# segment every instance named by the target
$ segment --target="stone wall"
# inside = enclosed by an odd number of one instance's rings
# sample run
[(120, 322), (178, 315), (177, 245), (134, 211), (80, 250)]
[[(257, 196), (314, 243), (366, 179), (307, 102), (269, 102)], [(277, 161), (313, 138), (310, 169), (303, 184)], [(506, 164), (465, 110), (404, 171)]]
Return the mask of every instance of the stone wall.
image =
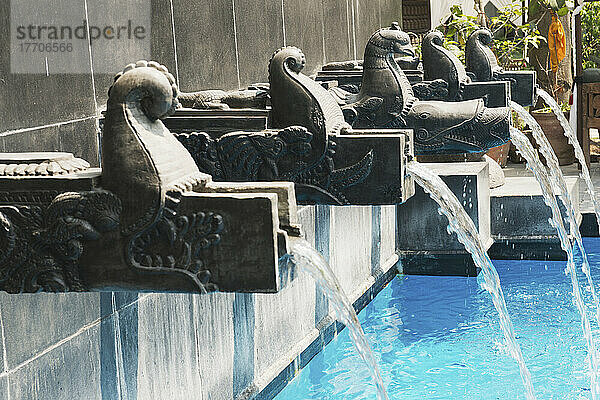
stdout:
[[(171, 400), (206, 399), (219, 400), (252, 398), (269, 399), (326, 343), (332, 339), (334, 333), (327, 300), (310, 277), (300, 274), (278, 294), (221, 294), (197, 295), (106, 293), (14, 295), (0, 294), (0, 393), (0, 398), (8, 400), (46, 399), (61, 400), (84, 399)], [(300, 219), (308, 240), (330, 261), (346, 292), (358, 308), (363, 307), (378, 289), (395, 275), (397, 258), (395, 251), (396, 212), (394, 206), (376, 207), (340, 207), (318, 206), (300, 208)]]
[[(268, 398), (333, 335), (327, 300), (311, 279), (301, 275), (277, 295), (224, 294), (178, 295), (111, 293), (11, 295), (0, 293), (0, 398), (8, 400), (45, 399), (200, 399)], [(152, 57), (177, 73), (182, 90), (242, 87), (255, 81), (266, 81), (267, 63), (274, 50), (287, 44), (303, 48), (308, 60), (306, 73), (313, 73), (322, 62), (360, 57), (371, 31), (400, 18), (401, 0), (250, 0), (152, 0)], [(74, 74), (26, 75), (10, 73), (9, 34), (10, 0), (0, 2), (0, 151), (68, 151), (97, 165), (99, 157), (96, 117), (105, 103), (112, 74)], [(393, 274), (395, 265), (395, 211), (393, 207), (306, 207), (301, 210), (302, 223), (308, 238), (332, 263), (346, 291), (358, 307)], [(128, 7), (127, 1), (114, 0), (115, 7)], [(172, 18), (178, 51), (175, 58)], [(124, 65), (115, 65), (116, 73)]]
[[(292, 45), (302, 48), (307, 57), (306, 74), (314, 73), (319, 65), (327, 61), (361, 58), (365, 43), (372, 32), (381, 26), (401, 18), (401, 0), (150, 0), (152, 9), (152, 58), (167, 66), (178, 77), (181, 88), (187, 91), (214, 88), (234, 89), (254, 82), (267, 80), (267, 64), (274, 50), (286, 45)], [(98, 164), (98, 139), (95, 116), (106, 102), (108, 90), (113, 74), (57, 74), (43, 75), (10, 73), (10, 0), (0, 2), (0, 151), (68, 151), (86, 159), (94, 165)], [(132, 5), (120, 0), (105, 0), (122, 10)], [(81, 4), (82, 19), (85, 18), (84, 0)], [(115, 65), (114, 73), (118, 72), (125, 65)]]

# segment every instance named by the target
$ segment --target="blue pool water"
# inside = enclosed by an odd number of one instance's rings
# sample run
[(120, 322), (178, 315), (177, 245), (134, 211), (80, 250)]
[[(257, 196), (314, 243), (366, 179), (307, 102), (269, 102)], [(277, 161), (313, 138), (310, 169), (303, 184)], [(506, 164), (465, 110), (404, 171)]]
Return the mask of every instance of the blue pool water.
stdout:
[[(377, 358), (390, 399), (524, 399), (521, 380), (516, 364), (507, 353), (497, 319), (497, 314), (487, 293), (480, 288), (476, 278), (449, 277), (398, 276), (358, 315)], [(580, 319), (572, 300), (570, 281), (564, 272), (566, 262), (516, 261), (493, 261), (500, 275), (509, 312), (527, 364), (531, 371), (537, 399), (591, 399), (586, 357), (587, 352), (581, 331)], [(347, 329), (322, 350), (275, 399), (281, 400), (330, 399), (376, 399), (376, 393), (367, 369), (356, 353), (348, 336)], [(600, 239), (584, 239), (597, 289), (600, 283)], [(588, 305), (592, 305), (584, 275), (580, 273), (579, 280)], [(600, 337), (591, 307), (588, 314), (596, 337)]]

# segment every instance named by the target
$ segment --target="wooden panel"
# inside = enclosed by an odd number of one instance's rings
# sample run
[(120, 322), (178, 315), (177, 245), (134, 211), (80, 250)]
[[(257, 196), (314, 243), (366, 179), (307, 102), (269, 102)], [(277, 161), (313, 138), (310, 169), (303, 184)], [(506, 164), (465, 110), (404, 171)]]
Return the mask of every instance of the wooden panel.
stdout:
[(429, 0), (404, 0), (402, 3), (402, 26), (404, 31), (418, 33), (427, 33), (431, 28), (431, 12)]

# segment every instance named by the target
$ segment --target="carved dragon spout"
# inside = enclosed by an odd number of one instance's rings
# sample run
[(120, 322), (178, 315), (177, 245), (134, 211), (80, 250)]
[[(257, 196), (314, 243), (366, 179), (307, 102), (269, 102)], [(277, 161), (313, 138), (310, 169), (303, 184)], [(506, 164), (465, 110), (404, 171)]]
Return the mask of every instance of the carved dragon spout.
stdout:
[[(379, 30), (372, 35), (365, 49), (365, 59), (361, 90), (357, 97), (348, 97), (348, 105), (344, 107), (347, 120), (355, 127), (372, 128), (376, 127), (411, 128), (415, 130), (415, 154), (452, 154), (470, 152), (480, 152), (504, 143), (509, 139), (508, 128), (510, 121), (510, 110), (506, 108), (485, 108), (483, 99), (459, 102), (422, 101), (415, 97), (413, 90), (403, 71), (399, 68), (394, 59), (394, 54), (406, 54), (410, 46), (410, 37), (404, 32), (393, 27)], [(438, 35), (432, 35), (433, 40)]]
[(447, 101), (453, 101), (461, 100), (463, 95), (464, 87), (470, 80), (462, 63), (453, 53), (446, 49), (443, 45), (444, 38), (442, 33), (438, 31), (431, 31), (424, 37), (422, 45), (422, 52), (424, 75), (424, 80), (429, 81), (442, 80), (446, 82), (448, 86), (448, 90)]

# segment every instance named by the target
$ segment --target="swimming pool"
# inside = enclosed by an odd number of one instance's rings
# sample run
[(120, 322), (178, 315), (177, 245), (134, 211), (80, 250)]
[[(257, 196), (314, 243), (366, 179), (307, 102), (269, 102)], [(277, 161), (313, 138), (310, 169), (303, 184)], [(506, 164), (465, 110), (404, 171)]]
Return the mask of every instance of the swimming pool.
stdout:
[[(377, 358), (390, 399), (524, 399), (524, 391), (517, 366), (506, 350), (495, 310), (487, 293), (478, 286), (477, 278), (452, 277), (409, 276), (399, 275), (358, 315)], [(563, 273), (567, 262), (521, 261), (494, 261), (500, 277), (510, 315), (539, 399), (591, 399), (587, 370), (587, 351), (582, 335), (580, 319), (572, 300), (570, 279)], [(308, 399), (376, 399), (376, 392), (367, 368), (356, 353), (347, 333), (345, 329), (317, 355), (275, 399), (281, 400)], [(585, 238), (584, 242), (597, 288), (600, 281), (600, 239)], [(580, 273), (579, 279), (587, 304), (592, 305), (584, 275)], [(587, 309), (595, 337), (600, 337), (592, 309)]]

